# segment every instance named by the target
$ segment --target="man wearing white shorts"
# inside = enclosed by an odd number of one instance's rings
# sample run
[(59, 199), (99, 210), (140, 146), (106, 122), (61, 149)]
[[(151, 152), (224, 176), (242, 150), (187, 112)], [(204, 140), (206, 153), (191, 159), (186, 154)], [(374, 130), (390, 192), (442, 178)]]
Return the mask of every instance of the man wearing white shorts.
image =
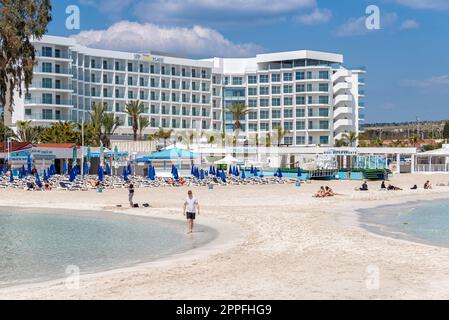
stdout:
[(183, 209), (184, 214), (187, 218), (188, 228), (188, 233), (192, 233), (193, 232), (193, 228), (195, 217), (196, 219), (196, 214), (200, 215), (200, 210), (198, 201), (197, 199), (193, 197), (193, 193), (190, 189), (188, 192), (188, 197), (185, 199), (184, 204), (184, 211)]

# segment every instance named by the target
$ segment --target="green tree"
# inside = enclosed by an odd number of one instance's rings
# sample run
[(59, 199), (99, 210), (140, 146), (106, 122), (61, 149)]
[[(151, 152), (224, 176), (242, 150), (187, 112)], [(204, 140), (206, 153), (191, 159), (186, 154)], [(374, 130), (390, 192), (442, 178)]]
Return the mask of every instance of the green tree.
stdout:
[(290, 132), (288, 131), (283, 129), (282, 127), (278, 126), (276, 127), (275, 128), (275, 132), (277, 140), (277, 145), (279, 148), (282, 142), (282, 139)]
[(10, 124), (14, 106), (13, 96), (16, 89), (21, 97), (23, 86), (27, 92), (28, 88), (32, 81), (33, 73), (33, 69), (35, 62), (35, 49), (31, 42), (33, 38), (39, 39), (46, 33), (48, 24), (51, 20), (51, 5), (50, 0), (1, 0), (0, 5), (0, 104), (5, 107), (4, 114), (4, 121)]
[(354, 147), (358, 139), (358, 137), (356, 133), (354, 132), (350, 132), (348, 133), (344, 133), (342, 136), (342, 137), (348, 144), (348, 146), (353, 147)]
[(143, 103), (139, 100), (134, 100), (134, 101), (127, 102), (125, 111), (129, 116), (131, 120), (131, 124), (133, 132), (133, 140), (137, 142), (137, 133), (139, 129), (139, 119), (140, 115), (144, 112), (144, 107)]
[(236, 130), (240, 130), (241, 126), (241, 118), (249, 112), (248, 108), (245, 104), (239, 103), (236, 104), (234, 104), (227, 108), (227, 111), (231, 113), (233, 118), (234, 124), (234, 129)]
[(167, 131), (162, 128), (159, 128), (159, 130), (156, 134), (155, 132), (155, 137), (160, 140), (162, 139), (164, 142), (164, 148), (168, 147), (167, 146), (167, 140), (170, 139), (173, 133), (173, 129), (167, 130)]
[[(114, 134), (117, 129), (121, 124), (118, 118), (112, 113), (107, 113), (106, 106), (100, 103), (93, 103), (91, 112), (89, 113), (90, 117), (90, 121), (84, 129), (85, 137), (85, 143), (94, 146), (102, 145), (108, 148), (110, 147), (110, 136)], [(88, 140), (91, 143), (87, 143)]]
[(32, 121), (28, 121), (16, 121), (17, 131), (15, 140), (21, 142), (39, 143), (41, 139), (40, 140), (41, 133), (45, 130), (41, 127), (34, 127), (31, 125)]
[(443, 139), (449, 139), (449, 121), (447, 121), (444, 126), (442, 135)]
[(346, 139), (342, 138), (340, 139), (336, 139), (335, 142), (335, 146), (338, 147), (347, 147), (348, 145), (348, 141), (347, 143)]
[(42, 143), (78, 143), (80, 137), (80, 133), (77, 129), (77, 125), (71, 122), (64, 122), (60, 121), (52, 124), (50, 127), (45, 128), (40, 135), (40, 139)]
[(7, 140), (8, 138), (17, 139), (17, 137), (12, 129), (7, 126), (2, 122), (0, 122), (0, 142), (8, 141)]
[(139, 128), (139, 136), (141, 141), (143, 137), (143, 130), (150, 126), (150, 120), (147, 118), (149, 117), (139, 116), (138, 124)]

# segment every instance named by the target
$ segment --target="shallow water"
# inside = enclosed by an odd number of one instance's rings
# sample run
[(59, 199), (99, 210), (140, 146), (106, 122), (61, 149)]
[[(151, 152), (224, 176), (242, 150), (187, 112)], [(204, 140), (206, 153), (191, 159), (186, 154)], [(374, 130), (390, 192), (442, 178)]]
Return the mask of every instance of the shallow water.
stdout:
[(449, 247), (449, 200), (434, 200), (432, 201), (423, 201), (409, 202), (405, 204), (389, 206), (385, 206), (369, 209), (360, 210), (359, 220), (362, 226), (373, 232), (383, 235), (433, 245)]
[(197, 247), (211, 240), (216, 234), (214, 230), (201, 226), (197, 226), (197, 232), (192, 235), (185, 235), (185, 223), (164, 220), (124, 215), (107, 212), (84, 212), (78, 211), (5, 208), (0, 208), (0, 287), (66, 277), (71, 269), (66, 267), (73, 266), (79, 269), (81, 274), (108, 270), (154, 260)]

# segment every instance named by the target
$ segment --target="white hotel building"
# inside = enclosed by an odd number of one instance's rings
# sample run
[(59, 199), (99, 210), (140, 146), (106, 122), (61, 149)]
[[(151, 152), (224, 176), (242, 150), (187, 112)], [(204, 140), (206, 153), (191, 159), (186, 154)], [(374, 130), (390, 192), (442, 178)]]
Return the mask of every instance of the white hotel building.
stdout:
[(289, 132), (284, 138), (283, 144), (302, 146), (315, 145), (332, 146), (336, 138), (340, 138), (343, 133), (352, 131), (359, 132), (359, 124), (363, 117), (360, 112), (363, 108), (363, 69), (351, 70), (343, 67), (343, 55), (307, 50), (265, 54), (246, 59), (227, 59), (219, 58), (196, 60), (155, 53), (147, 54), (137, 54), (88, 48), (78, 45), (73, 38), (46, 36), (34, 43), (37, 53), (38, 61), (34, 71), (34, 78), (28, 94), (15, 99), (15, 110), (12, 116), (12, 126), (19, 120), (32, 120), (35, 125), (47, 125), (60, 120), (78, 122), (88, 118), (88, 113), (93, 102), (101, 102), (124, 123), (119, 133), (131, 134), (130, 121), (124, 111), (127, 101), (139, 99), (144, 103), (144, 116), (149, 118), (151, 124), (146, 133), (154, 132), (160, 127), (177, 131), (193, 130), (212, 131), (233, 131), (233, 118), (225, 109), (233, 103), (245, 103), (251, 110), (242, 121), (241, 135), (248, 137), (257, 133), (262, 137), (269, 133), (273, 134), (279, 126)]

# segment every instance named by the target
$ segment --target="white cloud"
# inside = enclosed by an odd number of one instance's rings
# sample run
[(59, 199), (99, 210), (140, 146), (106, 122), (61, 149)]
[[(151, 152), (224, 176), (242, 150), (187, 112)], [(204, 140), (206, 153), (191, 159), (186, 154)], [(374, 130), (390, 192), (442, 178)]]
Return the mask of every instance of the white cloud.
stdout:
[(414, 80), (405, 80), (401, 82), (401, 85), (407, 87), (419, 88), (424, 89), (432, 89), (434, 88), (439, 89), (442, 87), (449, 89), (449, 74), (445, 75), (433, 76), (431, 77), (426, 79)]
[[(365, 35), (373, 32), (378, 30), (371, 30), (366, 27), (366, 16), (362, 16), (357, 18), (351, 18), (337, 28), (336, 35), (341, 37), (358, 36)], [(396, 23), (399, 18), (396, 13), (386, 13), (381, 15), (381, 29), (384, 29), (390, 27)]]
[(94, 7), (96, 7), (101, 13), (105, 14), (109, 14), (116, 15), (121, 13), (133, 3), (133, 0), (79, 0), (80, 4), (84, 5), (88, 5)]
[(418, 29), (419, 27), (419, 23), (417, 21), (413, 20), (404, 20), (401, 25), (401, 29), (406, 30), (414, 29)]
[(418, 9), (425, 9), (444, 10), (449, 10), (449, 1), (447, 0), (396, 0), (397, 3), (413, 8)]
[(300, 15), (296, 17), (294, 19), (300, 23), (307, 25), (315, 25), (319, 24), (326, 23), (332, 18), (332, 13), (329, 9), (324, 9), (320, 10), (319, 8), (315, 8), (311, 13), (307, 14)]
[(172, 27), (163, 27), (149, 23), (142, 24), (134, 22), (122, 21), (114, 24), (105, 30), (97, 30), (83, 31), (77, 35), (73, 36), (80, 44), (96, 48), (133, 52), (163, 51), (186, 55), (186, 56), (205, 57), (214, 56), (227, 57), (231, 56), (236, 57), (241, 57), (250, 56), (263, 51), (263, 48), (258, 45), (251, 43), (247, 43), (237, 44), (225, 38), (222, 34), (215, 30), (210, 28), (199, 26), (195, 26), (191, 28)]
[(249, 22), (241, 19), (277, 19), (285, 15), (289, 15), (299, 10), (316, 6), (316, 0), (284, 0), (280, 1), (266, 0), (163, 0), (141, 0), (136, 4), (134, 12), (142, 21), (146, 21), (168, 23), (174, 23), (206, 21), (214, 23), (228, 21)]

